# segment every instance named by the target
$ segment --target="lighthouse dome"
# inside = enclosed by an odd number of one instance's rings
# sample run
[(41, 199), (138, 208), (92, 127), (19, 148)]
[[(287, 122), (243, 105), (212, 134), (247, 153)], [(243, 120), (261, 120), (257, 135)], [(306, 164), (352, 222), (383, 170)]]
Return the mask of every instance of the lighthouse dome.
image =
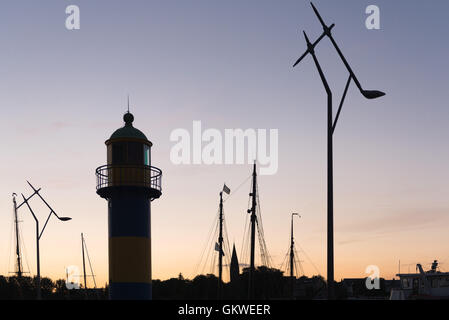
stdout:
[(125, 123), (124, 127), (118, 129), (111, 135), (110, 139), (116, 139), (129, 138), (142, 139), (148, 141), (148, 140), (144, 133), (138, 129), (134, 127), (133, 126), (132, 124), (134, 120), (134, 116), (130, 113), (128, 112), (124, 115), (123, 119)]

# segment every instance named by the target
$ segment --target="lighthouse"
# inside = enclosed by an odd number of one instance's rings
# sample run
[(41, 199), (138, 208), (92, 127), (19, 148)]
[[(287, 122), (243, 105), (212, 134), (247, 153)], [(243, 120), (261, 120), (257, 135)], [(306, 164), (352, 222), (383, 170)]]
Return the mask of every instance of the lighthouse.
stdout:
[(121, 128), (117, 129), (105, 143), (107, 147), (107, 164), (96, 169), (97, 185), (97, 194), (108, 201), (109, 293), (110, 299), (117, 300), (131, 299), (146, 300), (152, 299), (151, 246), (151, 202), (161, 196), (161, 185), (162, 171), (155, 167), (151, 166), (151, 150), (152, 144), (142, 132), (133, 126), (134, 116), (128, 111), (123, 118), (125, 125)]

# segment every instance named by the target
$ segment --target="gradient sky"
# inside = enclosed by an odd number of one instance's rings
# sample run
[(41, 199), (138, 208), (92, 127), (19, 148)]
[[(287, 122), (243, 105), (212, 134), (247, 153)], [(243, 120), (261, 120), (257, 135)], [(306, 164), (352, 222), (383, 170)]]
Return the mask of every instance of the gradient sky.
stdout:
[[(107, 204), (95, 192), (95, 168), (106, 163), (105, 141), (122, 123), (127, 94), (131, 94), (131, 110), (135, 117), (135, 126), (145, 132), (154, 145), (152, 152), (153, 164), (163, 170), (163, 196), (152, 204), (152, 236), (153, 278), (167, 279), (181, 273), (191, 278), (218, 207), (218, 194), (224, 181), (233, 190), (251, 174), (250, 165), (173, 165), (170, 161), (170, 132), (178, 127), (192, 130), (192, 120), (201, 120), (204, 128), (250, 128), (279, 129), (279, 172), (272, 176), (262, 176), (259, 181), (262, 213), (266, 239), (275, 266), (279, 266), (288, 248), (290, 213), (298, 210), (303, 216), (296, 223), (295, 239), (325, 277), (326, 271), (326, 101), (321, 83), (310, 56), (293, 70), (292, 64), (306, 48), (301, 32), (304, 28), (314, 40), (322, 30), (307, 1), (267, 1), (263, 0), (227, 1), (146, 1), (16, 0), (0, 3), (0, 91), (2, 144), (0, 174), (0, 275), (13, 271), (11, 192), (30, 194), (26, 179), (43, 189), (42, 193), (60, 215), (73, 217), (73, 221), (62, 223), (52, 218), (41, 240), (41, 274), (54, 278), (65, 278), (64, 266), (81, 264), (80, 233), (84, 231), (98, 284), (107, 282)], [(379, 265), (382, 277), (392, 278), (397, 271), (399, 258), (406, 272), (408, 264), (427, 263), (439, 258), (442, 270), (449, 270), (449, 196), (449, 154), (448, 63), (447, 18), (449, 4), (446, 0), (430, 1), (348, 0), (344, 1), (316, 0), (316, 4), (327, 23), (336, 23), (333, 34), (365, 88), (385, 91), (387, 95), (379, 100), (367, 101), (351, 86), (335, 135), (335, 278), (366, 276), (365, 269), (368, 265)], [(226, 202), (225, 210), (230, 242), (241, 248), (250, 186), (248, 182)], [(316, 50), (338, 100), (347, 77), (346, 70), (328, 41), (324, 40)], [(34, 220), (24, 207), (20, 214), (30, 270), (35, 273)], [(81, 31), (68, 31), (65, 27), (65, 7), (72, 4), (79, 5), (81, 12)], [(381, 12), (381, 30), (366, 30), (364, 9), (371, 4), (379, 5)], [(306, 276), (318, 273), (303, 254), (301, 258)], [(32, 203), (42, 220), (49, 212), (34, 199)]]

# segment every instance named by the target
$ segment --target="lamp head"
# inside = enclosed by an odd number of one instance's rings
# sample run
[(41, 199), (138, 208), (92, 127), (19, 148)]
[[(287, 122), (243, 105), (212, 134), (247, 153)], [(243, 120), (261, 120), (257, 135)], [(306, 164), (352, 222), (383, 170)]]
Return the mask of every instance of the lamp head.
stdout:
[(381, 97), (385, 95), (385, 93), (380, 91), (374, 90), (361, 90), (362, 95), (366, 98), (369, 99), (375, 99)]
[(59, 220), (64, 221), (68, 221), (72, 219), (71, 217), (58, 217)]

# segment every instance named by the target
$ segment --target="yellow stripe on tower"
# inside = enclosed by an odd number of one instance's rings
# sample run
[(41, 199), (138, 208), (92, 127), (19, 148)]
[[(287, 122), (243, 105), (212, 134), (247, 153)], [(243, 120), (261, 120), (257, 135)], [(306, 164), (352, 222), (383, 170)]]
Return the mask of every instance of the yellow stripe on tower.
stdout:
[(109, 240), (109, 277), (111, 282), (122, 282), (151, 283), (151, 241), (149, 238), (141, 237), (111, 237)]

